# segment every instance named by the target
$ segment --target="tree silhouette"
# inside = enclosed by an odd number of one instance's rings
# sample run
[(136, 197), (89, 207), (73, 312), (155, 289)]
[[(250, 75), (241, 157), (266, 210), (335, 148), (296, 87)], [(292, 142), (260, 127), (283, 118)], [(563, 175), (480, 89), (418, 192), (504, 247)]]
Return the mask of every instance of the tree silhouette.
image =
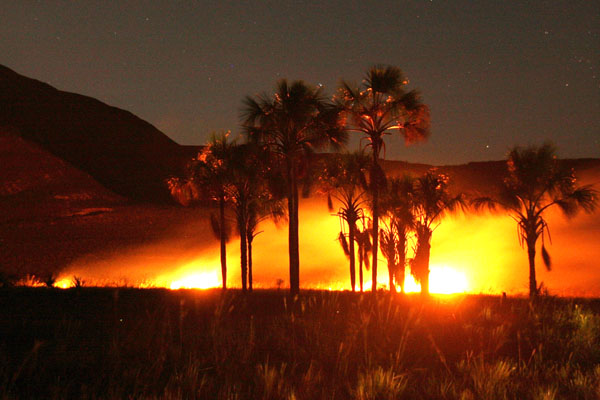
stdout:
[(347, 136), (343, 126), (340, 122), (339, 109), (325, 99), (320, 88), (313, 88), (300, 81), (295, 81), (290, 84), (285, 80), (280, 80), (276, 87), (276, 92), (273, 96), (263, 95), (245, 98), (242, 116), (249, 141), (263, 145), (272, 153), (273, 167), (282, 168), (287, 188), (286, 192), (289, 226), (289, 254), (290, 290), (292, 294), (299, 293), (299, 246), (298, 223), (299, 179), (307, 164), (307, 158), (314, 150), (323, 148), (329, 144), (334, 149), (338, 149), (345, 143)]
[(379, 218), (379, 189), (382, 184), (383, 175), (379, 163), (379, 157), (385, 145), (383, 137), (397, 130), (404, 138), (406, 143), (413, 143), (426, 138), (429, 134), (429, 108), (422, 103), (418, 92), (414, 90), (406, 92), (404, 87), (408, 82), (404, 77), (400, 69), (392, 66), (374, 66), (367, 73), (362, 85), (356, 89), (346, 82), (342, 82), (339, 95), (336, 100), (345, 113), (350, 130), (361, 133), (372, 151), (372, 160), (370, 189), (372, 200), (373, 228), (372, 279), (374, 292), (376, 291)]
[(544, 264), (549, 270), (551, 266), (551, 260), (545, 246), (545, 239), (549, 234), (548, 225), (543, 214), (550, 208), (557, 206), (568, 217), (574, 216), (581, 208), (588, 213), (593, 212), (597, 203), (598, 192), (589, 185), (585, 186), (577, 186), (573, 170), (567, 167), (556, 158), (554, 145), (545, 144), (541, 146), (515, 147), (509, 152), (507, 159), (507, 176), (504, 180), (497, 197), (480, 197), (473, 200), (472, 204), (478, 209), (485, 207), (491, 210), (498, 208), (506, 211), (517, 222), (519, 242), (523, 248), (526, 244), (529, 264), (529, 294), (532, 299), (538, 294), (535, 265), (536, 245), (541, 236), (541, 253)]
[(227, 191), (227, 187), (231, 179), (231, 165), (234, 148), (237, 146), (236, 142), (228, 140), (229, 132), (213, 133), (207, 144), (193, 160), (188, 164), (187, 171), (188, 176), (184, 179), (172, 178), (167, 182), (173, 197), (183, 205), (187, 205), (202, 198), (207, 198), (216, 203), (219, 209), (218, 215), (211, 213), (211, 229), (220, 242), (220, 253), (222, 284), (223, 289), (227, 289), (227, 274), (226, 243), (230, 240), (231, 228), (225, 214), (226, 203), (230, 200)]
[(355, 238), (358, 249), (359, 267), (359, 283), (360, 291), (363, 292), (364, 279), (363, 272), (363, 265), (367, 271), (370, 269), (369, 255), (372, 250), (371, 235), (372, 229), (367, 228), (366, 218), (364, 217), (360, 220), (363, 226), (362, 231), (358, 226), (356, 231)]
[(260, 150), (257, 146), (250, 144), (242, 144), (232, 148), (231, 159), (229, 163), (229, 177), (225, 187), (225, 192), (231, 203), (236, 216), (236, 224), (240, 237), (240, 260), (242, 288), (245, 292), (251, 285), (251, 265), (249, 249), (249, 244), (255, 236), (255, 232), (248, 233), (249, 228), (255, 231), (258, 220), (257, 210), (260, 202), (264, 201), (264, 196), (268, 194), (264, 179), (264, 168), (262, 164)]
[[(336, 215), (340, 218), (341, 228), (339, 239), (345, 254), (350, 258), (350, 274), (351, 290), (355, 292), (356, 282), (355, 248), (357, 221), (364, 216), (362, 206), (365, 200), (367, 181), (365, 176), (368, 166), (368, 157), (361, 151), (352, 153), (332, 155), (326, 159), (325, 167), (320, 177), (322, 191), (327, 192), (329, 210), (334, 211), (332, 198), (336, 200), (340, 206)], [(348, 225), (348, 234), (345, 233), (345, 225)]]
[(388, 262), (388, 269), (390, 273), (390, 290), (395, 290), (395, 283), (400, 285), (401, 292), (404, 292), (404, 285), (408, 236), (415, 226), (415, 222), (413, 214), (413, 206), (412, 199), (414, 182), (414, 178), (407, 175), (400, 178), (396, 178), (388, 180), (388, 184), (382, 200), (382, 208), (388, 220), (388, 222), (380, 232), (382, 247), (382, 251)]
[(380, 238), (379, 239), (382, 253), (387, 261), (389, 277), (389, 288), (390, 292), (396, 292), (395, 283), (395, 278), (399, 264), (397, 260), (396, 245), (397, 239), (393, 228), (390, 224), (383, 221), (383, 227), (379, 231)]
[(259, 224), (270, 217), (276, 224), (286, 216), (282, 201), (281, 183), (277, 175), (273, 173), (269, 160), (269, 155), (265, 150), (251, 143), (244, 145), (242, 153), (237, 156), (246, 161), (237, 164), (244, 169), (242, 176), (247, 177), (248, 185), (243, 186), (248, 190), (247, 205), (245, 209), (245, 229), (247, 249), (247, 263), (248, 289), (253, 290), (253, 241), (262, 231), (257, 231)]
[(417, 240), (415, 255), (411, 265), (411, 271), (416, 280), (421, 283), (421, 293), (425, 295), (429, 294), (429, 264), (432, 234), (445, 215), (465, 208), (465, 201), (462, 193), (452, 197), (448, 190), (448, 177), (431, 170), (424, 175), (416, 179), (413, 189), (412, 199), (413, 213), (415, 220), (415, 229)]

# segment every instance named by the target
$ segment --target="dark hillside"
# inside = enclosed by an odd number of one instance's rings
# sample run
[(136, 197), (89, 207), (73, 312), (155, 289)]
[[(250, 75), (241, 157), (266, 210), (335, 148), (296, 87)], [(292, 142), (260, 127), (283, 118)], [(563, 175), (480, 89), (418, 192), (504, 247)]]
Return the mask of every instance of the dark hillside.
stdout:
[(184, 160), (194, 155), (194, 148), (180, 146), (150, 124), (127, 111), (109, 106), (95, 99), (82, 95), (60, 91), (42, 82), (22, 76), (4, 66), (0, 66), (0, 127), (20, 135), (25, 139), (36, 143), (54, 155), (65, 160), (90, 175), (103, 185), (122, 196), (140, 200), (165, 200), (169, 198), (164, 186), (164, 179), (179, 172)]
[(0, 171), (0, 224), (39, 218), (58, 218), (91, 210), (108, 207), (126, 201), (97, 182), (94, 178), (65, 161), (55, 156), (36, 143), (28, 141), (22, 137), (0, 130), (0, 157), (2, 164)]

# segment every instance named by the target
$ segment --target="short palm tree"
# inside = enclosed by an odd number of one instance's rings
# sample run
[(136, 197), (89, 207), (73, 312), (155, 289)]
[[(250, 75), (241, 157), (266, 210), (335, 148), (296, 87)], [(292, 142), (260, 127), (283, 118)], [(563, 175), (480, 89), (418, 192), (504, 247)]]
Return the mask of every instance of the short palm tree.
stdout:
[(347, 134), (340, 120), (339, 109), (327, 101), (319, 87), (311, 87), (301, 81), (295, 81), (290, 84), (285, 80), (280, 80), (277, 84), (273, 97), (265, 94), (255, 97), (246, 97), (242, 114), (243, 122), (249, 141), (261, 144), (272, 154), (273, 168), (281, 168), (287, 187), (286, 193), (289, 224), (289, 254), (290, 288), (291, 293), (299, 293), (299, 242), (298, 223), (299, 177), (301, 170), (306, 164), (307, 158), (314, 150), (323, 148), (327, 145), (331, 145), (333, 149), (338, 149), (346, 143)]
[(356, 234), (355, 239), (358, 249), (359, 271), (359, 283), (360, 291), (363, 292), (364, 280), (363, 265), (367, 271), (370, 269), (369, 255), (372, 251), (371, 234), (372, 230), (367, 225), (365, 216), (360, 220), (362, 223), (362, 230), (357, 226)]
[(384, 136), (398, 131), (404, 138), (406, 143), (412, 143), (425, 139), (429, 134), (429, 108), (421, 102), (419, 93), (415, 90), (405, 91), (405, 86), (408, 82), (404, 77), (400, 69), (392, 66), (374, 66), (368, 71), (361, 87), (355, 88), (343, 81), (336, 101), (344, 111), (350, 130), (358, 132), (363, 135), (372, 151), (371, 186), (373, 229), (372, 279), (374, 292), (376, 291), (379, 218), (379, 190), (384, 177), (379, 164), (379, 158), (385, 145)]
[(442, 218), (448, 214), (465, 208), (465, 200), (462, 194), (451, 196), (448, 190), (448, 176), (439, 174), (432, 170), (420, 177), (416, 178), (412, 194), (412, 205), (415, 222), (415, 229), (417, 240), (415, 255), (411, 265), (411, 271), (416, 280), (421, 283), (421, 293), (425, 295), (429, 294), (429, 265), (431, 242), (433, 232), (441, 222)]
[(390, 292), (396, 292), (395, 281), (399, 264), (398, 261), (396, 245), (397, 241), (396, 234), (392, 225), (383, 221), (383, 228), (381, 228), (379, 232), (380, 236), (380, 245), (382, 253), (387, 260), (389, 279), (389, 288)]
[(259, 233), (257, 229), (260, 222), (269, 217), (277, 219), (281, 216), (280, 202), (275, 197), (269, 186), (269, 164), (264, 162), (267, 157), (263, 149), (251, 143), (234, 146), (229, 165), (229, 179), (225, 187), (225, 191), (235, 213), (237, 228), (240, 235), (240, 259), (242, 288), (244, 291), (248, 289), (252, 290), (252, 242)]
[(382, 246), (382, 251), (388, 261), (388, 269), (390, 273), (390, 290), (395, 290), (395, 284), (399, 284), (401, 292), (404, 292), (404, 286), (408, 238), (415, 225), (412, 200), (414, 180), (411, 176), (405, 175), (405, 176), (388, 180), (387, 187), (382, 200), (382, 208), (388, 221), (384, 229), (380, 231)]
[(259, 225), (265, 220), (271, 218), (277, 224), (279, 220), (285, 218), (285, 211), (282, 203), (278, 197), (274, 196), (272, 192), (263, 191), (251, 205), (248, 209), (248, 216), (246, 228), (247, 243), (248, 273), (248, 288), (251, 292), (253, 288), (253, 240), (263, 231), (258, 231)]
[(227, 273), (226, 244), (229, 240), (231, 228), (226, 218), (225, 209), (229, 199), (226, 188), (230, 181), (232, 156), (237, 143), (228, 139), (229, 132), (212, 135), (207, 144), (201, 151), (196, 158), (192, 160), (188, 166), (188, 177), (184, 179), (172, 178), (167, 182), (174, 198), (184, 205), (188, 204), (199, 199), (208, 197), (212, 201), (218, 204), (219, 211), (218, 216), (211, 213), (211, 228), (220, 241), (220, 252), (222, 283), (223, 290), (227, 288)]
[[(357, 224), (358, 220), (363, 217), (363, 204), (366, 199), (366, 173), (368, 166), (368, 157), (361, 151), (352, 153), (331, 155), (327, 160), (320, 178), (322, 190), (327, 193), (330, 212), (334, 210), (332, 198), (340, 205), (337, 214), (341, 221), (341, 230), (339, 239), (343, 249), (350, 261), (350, 276), (351, 290), (355, 292), (356, 284), (355, 247)], [(345, 224), (348, 228), (348, 234), (345, 233)]]
[(485, 207), (491, 210), (498, 208), (506, 211), (517, 222), (519, 241), (522, 247), (527, 246), (529, 266), (529, 294), (532, 299), (538, 294), (535, 265), (536, 245), (540, 237), (542, 242), (541, 253), (545, 266), (550, 270), (551, 260), (545, 246), (545, 238), (548, 234), (548, 226), (543, 213), (555, 206), (561, 209), (567, 217), (573, 216), (581, 209), (587, 212), (593, 212), (597, 203), (598, 193), (592, 186), (577, 186), (573, 170), (567, 167), (557, 159), (555, 147), (549, 143), (538, 147), (532, 146), (524, 148), (516, 147), (509, 152), (507, 160), (508, 174), (504, 180), (497, 197), (480, 197), (473, 200), (472, 204), (478, 209)]

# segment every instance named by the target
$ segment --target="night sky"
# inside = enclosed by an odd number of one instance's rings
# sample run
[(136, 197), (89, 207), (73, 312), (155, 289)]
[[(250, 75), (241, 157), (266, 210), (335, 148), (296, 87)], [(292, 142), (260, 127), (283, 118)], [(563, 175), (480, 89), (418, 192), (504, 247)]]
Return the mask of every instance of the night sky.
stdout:
[(3, 1), (0, 7), (0, 63), (24, 75), (46, 82), (59, 89), (80, 93), (130, 111), (153, 124), (180, 144), (203, 144), (211, 131), (228, 130), (239, 132), (239, 112), (244, 96), (272, 90), (278, 78), (301, 79), (312, 84), (322, 84), (331, 95), (342, 78), (359, 83), (368, 67), (377, 63), (398, 65), (410, 80), (409, 88), (419, 88), (432, 113), (432, 135), (428, 143), (406, 148), (399, 138), (389, 138), (386, 158), (438, 164), (451, 164), (503, 158), (511, 145), (554, 141), (562, 157), (600, 157), (600, 5), (597, 0), (545, 1), (448, 0), (358, 2), (354, 1), (305, 2), (301, 1), (245, 2), (140, 1), (114, 2)]

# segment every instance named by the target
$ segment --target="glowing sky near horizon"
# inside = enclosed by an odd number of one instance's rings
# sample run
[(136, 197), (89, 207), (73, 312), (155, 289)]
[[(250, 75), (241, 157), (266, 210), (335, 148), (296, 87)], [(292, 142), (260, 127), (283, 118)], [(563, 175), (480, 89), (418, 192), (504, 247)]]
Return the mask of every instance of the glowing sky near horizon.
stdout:
[(600, 153), (600, 11), (596, 1), (428, 1), (405, 1), (385, 0), (374, 3), (357, 1), (196, 2), (138, 1), (123, 2), (58, 1), (2, 2), (0, 6), (0, 64), (64, 90), (85, 94), (130, 111), (153, 124), (180, 144), (203, 144), (211, 131), (226, 130), (237, 131), (242, 97), (272, 90), (277, 78), (300, 79), (323, 86), (331, 94), (341, 78), (360, 82), (366, 69), (374, 63), (395, 64), (404, 70), (412, 87), (420, 88), (432, 114), (432, 136), (427, 143), (406, 149), (399, 140), (388, 141), (386, 157), (436, 165), (503, 158), (509, 146), (554, 141), (562, 157), (598, 157)]

